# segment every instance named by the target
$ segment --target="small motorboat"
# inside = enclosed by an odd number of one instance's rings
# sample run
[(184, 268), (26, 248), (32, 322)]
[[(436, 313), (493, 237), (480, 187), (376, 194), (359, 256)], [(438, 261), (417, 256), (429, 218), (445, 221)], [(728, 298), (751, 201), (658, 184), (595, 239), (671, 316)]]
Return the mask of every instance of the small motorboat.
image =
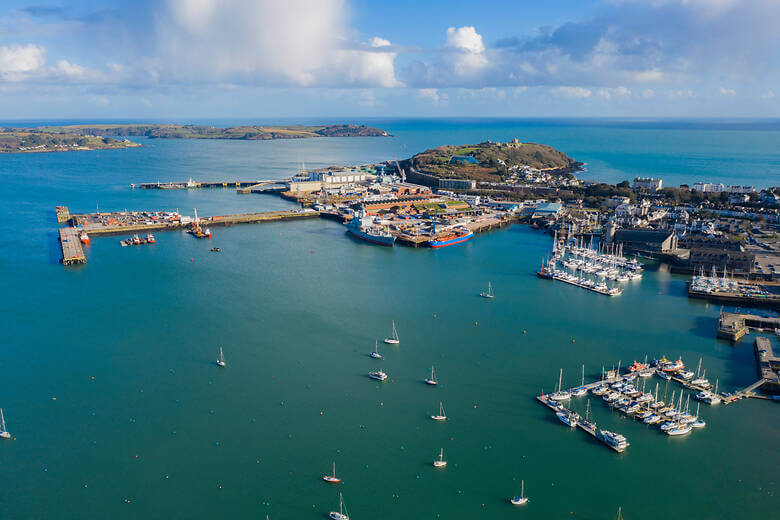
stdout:
[(217, 247), (214, 247), (210, 249), (210, 252), (222, 252), (221, 248)]
[(368, 374), (369, 378), (381, 381), (385, 381), (388, 377), (386, 373), (380, 370), (378, 371), (373, 371)]

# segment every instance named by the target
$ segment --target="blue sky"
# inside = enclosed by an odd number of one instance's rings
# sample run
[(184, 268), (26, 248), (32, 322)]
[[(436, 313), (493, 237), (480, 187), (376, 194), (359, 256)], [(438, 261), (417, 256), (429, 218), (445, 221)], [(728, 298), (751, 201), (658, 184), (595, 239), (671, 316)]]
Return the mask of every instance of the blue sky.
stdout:
[(780, 0), (531, 0), (497, 1), (241, 0), (27, 1), (5, 0), (0, 8), (0, 118), (144, 118), (442, 116), (568, 117), (573, 116), (655, 117), (780, 117), (780, 30)]

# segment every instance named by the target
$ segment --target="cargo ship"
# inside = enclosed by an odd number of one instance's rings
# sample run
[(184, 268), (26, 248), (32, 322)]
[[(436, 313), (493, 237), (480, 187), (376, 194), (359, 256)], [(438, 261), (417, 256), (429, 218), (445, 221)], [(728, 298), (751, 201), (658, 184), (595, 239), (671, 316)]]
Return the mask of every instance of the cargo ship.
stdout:
[(433, 239), (427, 242), (431, 248), (439, 248), (457, 244), (470, 240), (474, 236), (473, 232), (465, 228), (457, 228), (454, 232)]
[(352, 219), (347, 225), (347, 232), (360, 239), (375, 244), (393, 247), (396, 238), (384, 228), (377, 226), (372, 217), (366, 217), (364, 209), (354, 215)]

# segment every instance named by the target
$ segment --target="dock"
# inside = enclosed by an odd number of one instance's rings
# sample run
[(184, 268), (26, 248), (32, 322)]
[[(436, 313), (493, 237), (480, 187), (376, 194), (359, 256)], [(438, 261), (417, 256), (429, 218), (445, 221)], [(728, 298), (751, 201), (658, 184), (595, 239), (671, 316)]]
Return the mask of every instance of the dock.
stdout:
[(764, 392), (770, 394), (780, 394), (780, 357), (774, 354), (771, 342), (767, 337), (757, 337), (754, 345), (759, 374), (761, 378), (758, 382), (754, 384), (755, 388), (760, 388)]
[(186, 189), (209, 188), (228, 188), (232, 187), (239, 188), (256, 185), (267, 181), (254, 180), (256, 181), (192, 181), (191, 179), (187, 181), (177, 182), (172, 181), (162, 182), (151, 182), (131, 184), (131, 188), (148, 189)]
[(67, 227), (59, 229), (59, 239), (62, 251), (62, 258), (61, 262), (66, 266), (77, 264), (85, 264), (86, 260), (82, 245), (80, 241), (79, 232), (76, 228)]
[(749, 314), (721, 312), (719, 319), (717, 337), (726, 339), (737, 342), (743, 338), (748, 332), (750, 328), (761, 330), (767, 329), (773, 331), (780, 328), (780, 318), (775, 318)]

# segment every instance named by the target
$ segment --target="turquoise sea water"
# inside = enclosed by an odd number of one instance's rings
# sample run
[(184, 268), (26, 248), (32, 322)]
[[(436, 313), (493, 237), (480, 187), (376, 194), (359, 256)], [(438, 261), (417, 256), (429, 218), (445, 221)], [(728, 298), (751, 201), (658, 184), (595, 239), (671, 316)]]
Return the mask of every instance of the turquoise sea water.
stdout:
[[(654, 264), (617, 299), (536, 278), (533, 273), (551, 245), (550, 238), (520, 225), (478, 236), (469, 243), (440, 250), (374, 247), (349, 239), (338, 223), (318, 219), (214, 229), (212, 241), (198, 241), (181, 232), (159, 233), (154, 246), (120, 248), (117, 237), (93, 238), (86, 266), (65, 269), (60, 264), (53, 206), (66, 203), (73, 211), (132, 209), (199, 209), (201, 215), (295, 207), (271, 195), (237, 195), (234, 190), (160, 191), (129, 190), (131, 181), (270, 178), (292, 172), (301, 159), (309, 166), (377, 161), (437, 144), (512, 137), (554, 144), (576, 158), (624, 174), (633, 158), (664, 148), (652, 129), (567, 126), (527, 128), (529, 138), (500, 122), (399, 121), (386, 125), (396, 138), (264, 142), (144, 141), (145, 148), (119, 151), (0, 156), (0, 200), (7, 218), (0, 251), (6, 298), (0, 304), (0, 402), (15, 440), (0, 443), (0, 518), (227, 518), (318, 519), (337, 506), (341, 490), (352, 518), (614, 518), (620, 505), (626, 518), (767, 518), (780, 504), (776, 474), (780, 421), (775, 402), (752, 400), (701, 410), (708, 427), (683, 438), (671, 438), (612, 412), (594, 397), (591, 411), (599, 425), (625, 434), (632, 446), (620, 456), (578, 431), (568, 431), (533, 396), (556, 385), (559, 367), (568, 386), (578, 383), (582, 363), (590, 380), (614, 364), (660, 355), (679, 356), (693, 366), (701, 356), (709, 377), (727, 391), (743, 387), (757, 379), (750, 337), (735, 347), (714, 337), (719, 306), (687, 300), (684, 279)], [(775, 177), (758, 173), (777, 171), (777, 130), (682, 129), (675, 145), (705, 156), (728, 131), (755, 147), (753, 178), (726, 182), (777, 184)], [(693, 171), (723, 172), (745, 149), (731, 150), (721, 142), (720, 151)], [(387, 335), (394, 318), (403, 343), (398, 347), (381, 346), (384, 363), (367, 357), (376, 340)], [(662, 154), (685, 183), (690, 165), (686, 153)], [(520, 509), (507, 504), (523, 478), (532, 503)], [(332, 487), (319, 480), (335, 460), (344, 485)], [(619, 136), (621, 158), (609, 156), (611, 138), (600, 142), (592, 132)], [(380, 385), (365, 376), (379, 366), (391, 377)], [(449, 467), (434, 471), (430, 462), (444, 448)], [(223, 346), (229, 367), (219, 370), (213, 363), (218, 346)], [(449, 418), (444, 424), (429, 420), (442, 400)], [(497, 299), (487, 302), (476, 295), (492, 280)], [(435, 363), (440, 387), (421, 383)], [(574, 407), (584, 414), (584, 397)]]

